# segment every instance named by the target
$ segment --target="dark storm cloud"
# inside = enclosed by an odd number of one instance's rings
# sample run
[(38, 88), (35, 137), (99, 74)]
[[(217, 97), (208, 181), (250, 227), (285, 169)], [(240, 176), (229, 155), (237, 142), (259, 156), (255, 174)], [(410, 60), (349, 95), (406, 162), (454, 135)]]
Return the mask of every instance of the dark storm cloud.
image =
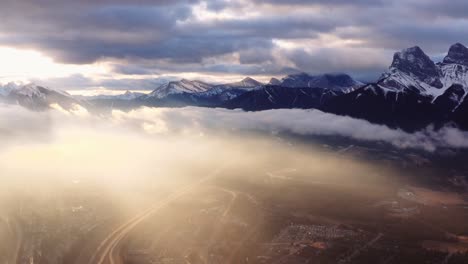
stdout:
[[(284, 16), (278, 16), (264, 15), (263, 17), (250, 19), (232, 19), (214, 24), (209, 24), (199, 25), (198, 29), (208, 30), (213, 28), (213, 26), (219, 27), (217, 31), (221, 30), (240, 36), (238, 37), (253, 36), (260, 36), (266, 38), (316, 38), (319, 33), (329, 32), (340, 26), (346, 25), (346, 22), (340, 19), (331, 18), (324, 16), (311, 16), (305, 15), (292, 17)], [(193, 29), (197, 29), (197, 25), (195, 25)]]
[[(156, 5), (149, 5), (149, 1), (145, 1), (148, 5), (135, 5), (130, 1), (116, 5), (106, 5), (109, 1), (99, 2), (95, 4), (82, 3), (76, 7), (80, 12), (72, 8), (65, 8), (63, 4), (46, 11), (35, 6), (31, 10), (26, 19), (16, 19), (12, 14), (17, 15), (25, 4), (14, 4), (0, 11), (0, 15), (6, 18), (7, 23), (0, 24), (0, 30), (7, 33), (0, 37), (0, 42), (11, 45), (37, 48), (51, 55), (57, 60), (69, 63), (90, 63), (103, 58), (141, 58), (170, 59), (178, 63), (200, 62), (205, 57), (215, 56), (253, 47), (262, 47), (268, 49), (271, 45), (271, 39), (255, 35), (255, 28), (251, 29), (246, 24), (240, 25), (226, 25), (226, 28), (218, 28), (217, 25), (186, 27), (177, 27), (177, 23), (186, 20), (192, 13), (192, 6), (181, 3), (192, 3), (196, 1), (162, 1)], [(272, 31), (274, 24), (266, 22), (260, 26), (264, 32)], [(241, 31), (250, 29), (247, 35), (237, 31)], [(224, 30), (232, 30), (230, 35)], [(34, 3), (27, 2), (28, 7)], [(31, 9), (24, 9), (26, 13)]]
[(124, 64), (126, 65), (119, 64), (117, 65), (113, 65), (113, 67), (112, 67), (114, 72), (126, 75), (143, 75), (156, 74), (158, 73), (147, 68), (139, 66), (140, 65)]
[(412, 9), (416, 9), (420, 12), (430, 17), (441, 17), (464, 18), (468, 18), (468, 13), (465, 11), (468, 10), (468, 2), (465, 0), (452, 0), (448, 1), (438, 0), (425, 0), (427, 1), (419, 0), (414, 0), (409, 2), (409, 4)]
[(392, 1), (378, 0), (356, 0), (352, 1), (348, 0), (254, 0), (254, 2), (263, 3), (273, 4), (290, 5), (325, 5), (332, 6), (347, 5), (362, 6), (360, 5), (367, 6), (380, 5), (385, 3), (391, 2)]
[(287, 56), (293, 61), (298, 68), (308, 72), (317, 74), (325, 72), (342, 72), (347, 73), (364, 82), (369, 82), (373, 81), (387, 69), (387, 59), (393, 55), (382, 50), (375, 51), (371, 50), (351, 49), (342, 49), (338, 50), (330, 48), (322, 48), (312, 53), (305, 52), (305, 50), (297, 49), (287, 52)]
[[(334, 26), (332, 21), (311, 17), (307, 18), (263, 17), (252, 20), (235, 19), (209, 24), (188, 24), (184, 26), (177, 26), (178, 22), (187, 20), (192, 14), (192, 7), (197, 1), (55, 1), (10, 0), (3, 4), (0, 14), (5, 22), (0, 24), (0, 41), (5, 44), (35, 48), (42, 50), (51, 55), (57, 60), (72, 63), (89, 63), (102, 58), (113, 57), (170, 58), (177, 62), (198, 62), (203, 58), (237, 51), (245, 48), (256, 47), (270, 48), (271, 39), (275, 37), (316, 37), (317, 33), (331, 30)], [(231, 5), (222, 1), (209, 1), (209, 7), (216, 8)]]
[[(467, 1), (461, 0), (448, 1), (440, 0), (356, 0), (254, 0), (250, 1), (230, 0), (73, 0), (1, 0), (0, 44), (40, 50), (60, 62), (86, 64), (101, 60), (122, 60), (133, 66), (121, 66), (113, 68), (116, 73), (132, 75), (153, 74), (162, 71), (221, 72), (259, 74), (277, 74), (292, 68), (312, 72), (335, 71), (345, 71), (362, 76), (373, 76), (387, 67), (394, 51), (410, 46), (419, 45), (432, 55), (439, 56), (447, 51), (449, 46), (456, 42), (468, 43)], [(207, 20), (199, 19), (197, 11), (200, 7), (206, 11), (228, 12), (229, 16)], [(277, 39), (290, 41), (315, 40), (315, 44), (305, 44), (286, 49), (275, 44)], [(325, 35), (337, 37), (340, 46), (323, 39)], [(223, 56), (237, 54), (237, 61), (223, 61)], [(149, 68), (142, 60), (151, 61)], [(245, 15), (257, 10), (256, 15)]]

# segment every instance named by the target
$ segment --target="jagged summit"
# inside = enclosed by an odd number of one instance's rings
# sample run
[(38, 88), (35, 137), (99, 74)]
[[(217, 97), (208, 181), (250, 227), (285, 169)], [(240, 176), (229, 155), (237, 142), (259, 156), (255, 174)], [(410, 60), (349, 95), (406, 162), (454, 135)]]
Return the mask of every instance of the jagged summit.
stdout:
[(252, 88), (259, 87), (263, 85), (264, 84), (250, 77), (247, 77), (241, 80), (241, 81), (224, 84), (216, 85), (215, 88), (224, 88), (222, 89), (231, 88)]
[(429, 58), (419, 46), (414, 46), (395, 53), (393, 57), (393, 60), (390, 68), (395, 68), (401, 70), (405, 72), (414, 72), (415, 70), (432, 71), (431, 73), (436, 74), (437, 72), (436, 66), (434, 62)]
[(370, 121), (408, 129), (418, 129), (434, 122), (441, 122), (454, 121), (465, 129), (468, 129), (468, 122), (466, 118), (468, 111), (468, 66), (464, 64), (468, 54), (466, 47), (458, 43), (451, 46), (447, 56), (442, 63), (435, 63), (417, 46), (395, 53), (393, 61), (387, 72), (375, 83), (368, 84), (360, 89), (328, 102), (326, 110), (331, 112), (364, 118)]
[(419, 46), (413, 46), (415, 47), (408, 48), (394, 54), (393, 61), (390, 67), (391, 72), (399, 71), (410, 76), (415, 78), (429, 85), (437, 88), (441, 88), (442, 84), (439, 79), (441, 74), (440, 70), (436, 65), (424, 52)]
[(283, 79), (281, 85), (286, 87), (299, 88), (299, 87), (322, 88), (330, 89), (336, 91), (347, 91), (358, 87), (363, 84), (355, 80), (350, 76), (346, 74), (342, 73), (329, 73), (318, 75), (310, 75), (306, 73), (299, 73), (297, 74), (289, 75)]
[(464, 45), (460, 43), (455, 43), (457, 44), (452, 45), (449, 50), (447, 55), (442, 62), (447, 63), (453, 63), (468, 66), (468, 48), (464, 46)]
[(192, 93), (200, 92), (204, 92), (212, 88), (212, 85), (199, 81), (191, 81), (186, 79), (182, 79), (179, 81), (173, 81), (162, 85), (157, 88), (148, 95), (148, 97), (163, 98), (171, 94)]
[(416, 66), (422, 67), (426, 65), (419, 62), (427, 62), (429, 65), (432, 61), (424, 52), (419, 46), (414, 46), (394, 53), (393, 60), (391, 67), (397, 67), (397, 68), (401, 65), (405, 63), (413, 63), (418, 65)]

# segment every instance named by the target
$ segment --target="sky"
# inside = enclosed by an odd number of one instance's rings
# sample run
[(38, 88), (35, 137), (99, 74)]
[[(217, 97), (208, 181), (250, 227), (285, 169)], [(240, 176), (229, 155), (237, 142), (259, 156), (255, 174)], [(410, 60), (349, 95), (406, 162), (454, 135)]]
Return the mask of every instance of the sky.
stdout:
[(355, 0), (206, 0), (0, 0), (1, 5), (0, 12), (0, 82), (17, 81), (32, 81), (55, 88), (69, 90), (103, 89), (120, 90), (150, 90), (167, 81), (183, 78), (201, 80), (215, 83), (237, 81), (247, 75), (265, 82), (271, 77), (281, 77), (291, 73), (304, 72), (315, 74), (330, 72), (345, 72), (362, 81), (373, 81), (390, 65), (393, 53), (401, 49), (417, 45), (437, 61), (444, 57), (451, 45), (458, 42), (468, 45), (468, 0)]

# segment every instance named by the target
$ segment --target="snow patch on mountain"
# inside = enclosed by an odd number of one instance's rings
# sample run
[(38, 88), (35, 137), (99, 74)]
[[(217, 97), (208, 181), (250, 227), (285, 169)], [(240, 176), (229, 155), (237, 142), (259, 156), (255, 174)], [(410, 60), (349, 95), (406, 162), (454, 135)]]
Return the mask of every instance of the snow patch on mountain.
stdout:
[(193, 81), (182, 79), (183, 80), (170, 82), (162, 85), (157, 88), (152, 92), (145, 97), (150, 98), (156, 98), (160, 99), (172, 94), (193, 93), (199, 93), (204, 92), (212, 88), (212, 85), (199, 81)]
[(249, 88), (258, 87), (263, 85), (264, 84), (250, 77), (247, 77), (245, 78), (239, 82), (235, 83), (231, 83), (230, 86), (235, 87), (240, 87)]
[(398, 92), (404, 92), (408, 89), (417, 89), (424, 96), (431, 97), (434, 101), (443, 94), (454, 84), (458, 84), (462, 85), (465, 91), (468, 92), (468, 49), (461, 44), (458, 43), (451, 46), (448, 54), (442, 63), (435, 64), (418, 46), (403, 50), (399, 52), (395, 53), (393, 61), (388, 71), (381, 76), (377, 83), (382, 89), (392, 90)]
[(229, 83), (225, 84), (217, 85), (207, 91), (196, 94), (203, 97), (211, 97), (216, 96), (220, 97), (220, 99), (224, 101), (232, 99), (247, 91), (263, 87), (264, 84), (250, 77), (247, 77), (242, 80), (238, 82)]
[(30, 97), (45, 98), (47, 94), (52, 92), (59, 94), (63, 96), (70, 97), (71, 95), (64, 91), (59, 90), (46, 87), (39, 86), (33, 83), (24, 84), (11, 82), (7, 84), (0, 87), (0, 95), (6, 97), (15, 95), (20, 96)]

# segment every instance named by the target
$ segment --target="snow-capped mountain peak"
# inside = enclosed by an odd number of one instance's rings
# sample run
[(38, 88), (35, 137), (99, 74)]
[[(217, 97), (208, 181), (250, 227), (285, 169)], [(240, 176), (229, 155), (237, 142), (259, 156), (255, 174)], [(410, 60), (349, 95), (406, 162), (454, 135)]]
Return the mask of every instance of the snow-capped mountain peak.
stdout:
[(58, 90), (37, 85), (33, 83), (25, 84), (10, 83), (0, 87), (0, 100), (7, 103), (11, 103), (18, 104), (34, 109), (44, 109), (48, 108), (50, 104), (56, 103), (64, 107), (68, 107), (74, 104), (78, 104), (80, 103), (71, 96), (71, 95), (64, 91)]
[(431, 97), (433, 102), (440, 96), (444, 94), (452, 85), (461, 85), (468, 94), (468, 49), (460, 43), (458, 43), (451, 46), (447, 54), (442, 63), (435, 63), (417, 46), (400, 51), (395, 53), (392, 63), (388, 71), (381, 76), (377, 83), (378, 87), (386, 91), (404, 92), (415, 89), (423, 96)]
[(420, 47), (417, 46), (408, 48), (394, 54), (392, 63), (388, 71), (381, 76), (377, 83), (382, 89), (386, 90), (402, 92), (410, 88), (420, 91), (420, 93), (434, 97), (441, 95), (444, 91), (445, 87), (441, 79), (443, 77), (443, 73), (439, 66), (434, 63), (424, 52)]
[(408, 66), (417, 67), (421, 69), (426, 68), (434, 68), (435, 64), (432, 61), (424, 52), (419, 46), (414, 46), (400, 51), (395, 53), (393, 57), (393, 61), (391, 67), (400, 68), (398, 69), (405, 70)]
[(64, 91), (59, 90), (50, 88), (43, 87), (33, 83), (24, 84), (12, 82), (0, 87), (0, 95), (4, 96), (17, 95), (25, 96), (30, 97), (44, 97), (50, 93), (55, 93), (60, 94), (67, 97), (72, 96)]
[(224, 101), (234, 98), (248, 91), (255, 89), (261, 88), (264, 84), (250, 77), (247, 77), (242, 80), (237, 82), (215, 85), (210, 90), (197, 94), (203, 97), (216, 97)]
[(259, 87), (263, 85), (264, 84), (250, 77), (246, 77), (240, 81), (226, 84), (218, 85), (215, 87), (234, 88), (254, 88)]
[(250, 77), (247, 77), (240, 81), (240, 86), (245, 87), (254, 87), (261, 86), (262, 84), (262, 83)]
[(408, 48), (394, 54), (393, 61), (390, 67), (390, 73), (397, 73), (397, 75), (400, 73), (407, 75), (428, 85), (433, 87), (440, 88), (443, 86), (439, 79), (441, 75), (440, 69), (436, 65), (424, 52), (419, 46), (413, 46), (415, 47)]
[(185, 79), (181, 79), (183, 80), (170, 82), (162, 85), (157, 88), (146, 97), (163, 98), (172, 94), (193, 93), (197, 93), (204, 92), (212, 88), (212, 85), (199, 81), (192, 81)]

